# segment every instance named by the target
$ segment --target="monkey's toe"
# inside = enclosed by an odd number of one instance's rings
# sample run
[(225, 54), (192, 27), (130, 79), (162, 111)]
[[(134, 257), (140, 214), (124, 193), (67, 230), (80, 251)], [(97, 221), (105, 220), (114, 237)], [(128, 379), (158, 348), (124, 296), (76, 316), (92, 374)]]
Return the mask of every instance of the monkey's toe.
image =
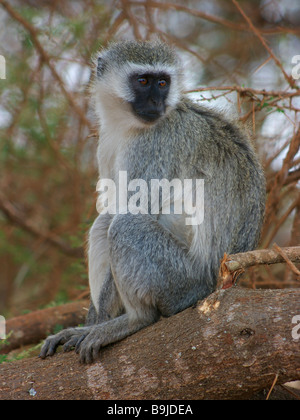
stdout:
[(79, 337), (77, 336), (73, 336), (71, 339), (64, 344), (63, 349), (64, 352), (68, 352), (73, 350), (75, 349), (77, 344), (79, 340)]
[(54, 335), (47, 338), (43, 346), (39, 355), (40, 358), (44, 359), (48, 356), (53, 356), (55, 353), (59, 345), (63, 343), (60, 342), (62, 341), (62, 337), (57, 334), (58, 335)]
[(84, 337), (80, 344), (80, 347), (77, 352), (80, 356), (80, 362), (85, 364), (89, 364), (92, 363), (98, 358), (100, 350), (102, 346), (102, 341), (98, 338), (93, 337), (91, 334)]

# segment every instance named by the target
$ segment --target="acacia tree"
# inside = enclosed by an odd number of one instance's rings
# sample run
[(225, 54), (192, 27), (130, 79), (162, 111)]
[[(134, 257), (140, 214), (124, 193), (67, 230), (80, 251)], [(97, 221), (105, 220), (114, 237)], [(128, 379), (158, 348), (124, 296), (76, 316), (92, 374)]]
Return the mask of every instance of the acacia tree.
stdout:
[[(145, 0), (141, 1), (122, 0), (100, 4), (96, 1), (59, 2), (28, 0), (11, 2), (0, 0), (1, 15), (0, 52), (6, 60), (6, 80), (0, 80), (0, 260), (1, 271), (0, 292), (0, 313), (17, 315), (25, 308), (36, 309), (39, 305), (62, 300), (87, 297), (87, 282), (84, 246), (86, 232), (96, 216), (95, 191), (97, 172), (95, 157), (98, 131), (89, 101), (88, 88), (92, 76), (91, 57), (102, 46), (113, 40), (126, 38), (143, 40), (157, 36), (174, 45), (186, 65), (187, 79), (187, 91), (193, 98), (206, 106), (219, 107), (233, 114), (248, 131), (263, 163), (267, 181), (266, 214), (260, 248), (270, 248), (275, 240), (281, 247), (300, 245), (299, 150), (300, 142), (299, 119), (299, 71), (297, 57), (300, 31), (297, 16), (300, 6), (296, 4), (287, 6), (274, 2), (213, 0), (211, 9), (206, 1), (174, 2)], [(283, 258), (284, 264), (253, 266), (239, 283), (248, 288), (299, 288), (299, 266), (279, 247), (275, 251)], [(233, 270), (226, 277), (230, 285), (238, 272)]]

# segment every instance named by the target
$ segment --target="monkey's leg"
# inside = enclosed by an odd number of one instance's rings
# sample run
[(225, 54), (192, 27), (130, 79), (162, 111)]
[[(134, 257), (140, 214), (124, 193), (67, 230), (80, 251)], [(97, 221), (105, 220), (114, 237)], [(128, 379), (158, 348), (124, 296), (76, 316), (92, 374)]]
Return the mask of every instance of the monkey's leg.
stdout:
[(91, 294), (91, 300), (97, 313), (98, 311), (98, 300), (109, 266), (109, 254), (107, 238), (107, 232), (112, 218), (108, 215), (99, 215), (94, 222), (89, 232), (88, 249), (88, 261), (89, 283)]
[(40, 352), (40, 357), (44, 358), (48, 356), (52, 356), (60, 345), (64, 345), (63, 350), (66, 352), (71, 350), (79, 343), (80, 343), (91, 330), (92, 326), (99, 324), (108, 320), (111, 319), (112, 308), (115, 308), (115, 301), (120, 299), (118, 294), (117, 298), (116, 295), (117, 291), (109, 268), (109, 270), (100, 293), (99, 302), (99, 311), (98, 314), (92, 302), (91, 302), (86, 321), (86, 326), (84, 327), (69, 328), (62, 331), (57, 334), (49, 336), (46, 340)]
[(86, 337), (76, 345), (76, 351), (80, 353), (81, 361), (90, 362), (96, 358), (101, 347), (120, 340), (146, 326), (158, 320), (160, 315), (169, 316), (186, 308), (210, 292), (208, 286), (200, 281), (200, 268), (198, 263), (192, 263), (189, 257), (188, 250), (170, 233), (148, 215), (133, 215), (127, 214), (115, 216), (108, 233), (112, 273), (119, 293), (126, 310), (126, 314), (102, 324), (94, 326)]
[(122, 313), (123, 309), (118, 292), (112, 277), (110, 266), (109, 247), (107, 239), (107, 232), (111, 219), (111, 215), (100, 215), (95, 221), (91, 229), (89, 237), (89, 275), (91, 294), (91, 303), (87, 317), (85, 327), (69, 328), (47, 338), (40, 352), (40, 357), (44, 358), (48, 356), (52, 356), (60, 345), (63, 345), (64, 351), (69, 351), (82, 341), (91, 330), (91, 326), (107, 321)]
[(91, 293), (91, 299), (95, 310), (91, 309), (88, 318), (89, 325), (104, 322), (122, 313), (122, 305), (112, 277), (110, 265), (109, 246), (107, 238), (107, 232), (112, 219), (112, 217), (108, 214), (103, 215), (99, 215), (95, 221), (90, 231), (89, 238), (88, 260), (89, 276), (89, 281)]
[(123, 313), (124, 309), (114, 282), (110, 268), (109, 249), (107, 238), (107, 230), (112, 218), (108, 215), (98, 216), (90, 232), (89, 243), (89, 270), (91, 294), (93, 298), (88, 313), (85, 327), (71, 328), (62, 331), (55, 335), (52, 335), (47, 338), (40, 352), (40, 357), (44, 358), (48, 356), (52, 356), (60, 345), (63, 345), (64, 351), (69, 351), (82, 341), (91, 330), (91, 326), (107, 321)]
[[(71, 350), (87, 336), (95, 324), (100, 324), (112, 318), (112, 315), (118, 306), (115, 302), (119, 302), (120, 298), (116, 289), (111, 273), (109, 269), (99, 296), (99, 312), (97, 313), (92, 301), (91, 303), (88, 314), (85, 327), (80, 327), (70, 328), (63, 330), (57, 334), (49, 336), (46, 340), (40, 352), (40, 357), (44, 358), (48, 356), (52, 356), (60, 345), (64, 345), (63, 349), (65, 352)], [(118, 313), (122, 313), (120, 309)]]
[(212, 285), (204, 275), (208, 270), (200, 259), (193, 261), (186, 246), (181, 242), (167, 229), (149, 215), (145, 214), (133, 215), (129, 214), (115, 216), (108, 232), (108, 237), (110, 248), (111, 267), (114, 279), (127, 313), (134, 312), (140, 315), (139, 311), (148, 308), (155, 308), (162, 316), (170, 316), (184, 309), (212, 292)]
[[(57, 334), (49, 336), (46, 340), (41, 350), (40, 355), (41, 358), (54, 355), (57, 349), (62, 344), (64, 352), (70, 351), (88, 335), (95, 324), (100, 324), (112, 318), (111, 314), (116, 310), (116, 302), (119, 302), (120, 298), (117, 291), (111, 275), (110, 269), (109, 269), (100, 293), (99, 302), (99, 312), (97, 313), (92, 301), (91, 302), (87, 318), (85, 327), (70, 328), (63, 330)], [(120, 309), (118, 313), (121, 313)]]

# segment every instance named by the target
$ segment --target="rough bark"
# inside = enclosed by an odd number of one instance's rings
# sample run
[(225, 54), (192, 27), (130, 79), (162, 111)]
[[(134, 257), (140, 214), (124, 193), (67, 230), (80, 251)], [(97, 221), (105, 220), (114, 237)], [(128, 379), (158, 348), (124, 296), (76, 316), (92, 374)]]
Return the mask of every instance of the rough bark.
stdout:
[(6, 334), (8, 337), (7, 343), (0, 345), (0, 354), (4, 354), (23, 345), (37, 343), (42, 340), (48, 335), (54, 332), (55, 328), (58, 326), (65, 328), (84, 323), (87, 313), (86, 309), (89, 305), (88, 301), (78, 301), (59, 306), (41, 310), (7, 320), (6, 325)]
[(223, 399), (246, 398), (263, 389), (271, 387), (277, 376), (276, 385), (300, 378), (300, 360), (299, 343), (300, 327), (293, 323), (295, 315), (300, 315), (300, 289), (270, 290), (249, 290), (236, 287), (217, 291), (196, 305), (168, 319), (164, 319), (120, 342), (103, 349), (97, 362), (91, 365), (80, 365), (75, 353), (60, 354), (45, 360), (31, 359), (0, 365), (0, 399), (179, 399)]

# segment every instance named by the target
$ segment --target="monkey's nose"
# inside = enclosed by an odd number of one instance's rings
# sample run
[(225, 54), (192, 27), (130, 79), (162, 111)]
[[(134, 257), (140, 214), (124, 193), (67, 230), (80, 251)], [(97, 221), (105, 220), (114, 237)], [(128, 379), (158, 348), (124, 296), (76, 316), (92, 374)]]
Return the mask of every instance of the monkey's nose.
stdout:
[(152, 112), (160, 115), (164, 114), (165, 110), (164, 102), (162, 100), (154, 98), (151, 98), (150, 100), (152, 111)]
[(151, 96), (150, 98), (150, 102), (157, 106), (159, 106), (163, 105), (163, 100), (160, 98), (154, 97), (156, 96)]

